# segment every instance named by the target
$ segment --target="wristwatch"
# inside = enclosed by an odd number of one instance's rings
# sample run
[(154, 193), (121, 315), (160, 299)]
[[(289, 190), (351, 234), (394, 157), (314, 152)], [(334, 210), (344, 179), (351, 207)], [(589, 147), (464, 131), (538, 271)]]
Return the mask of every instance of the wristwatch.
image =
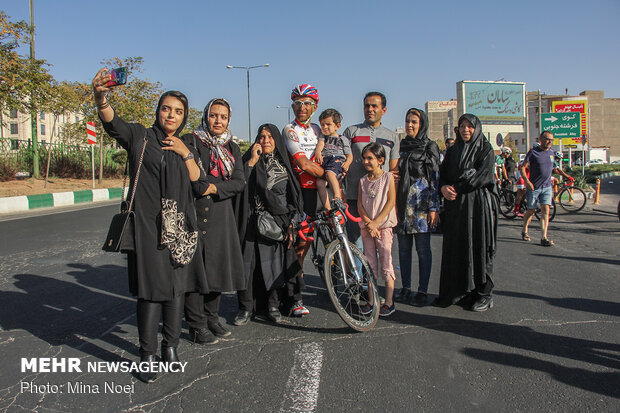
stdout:
[(183, 161), (187, 161), (191, 159), (194, 159), (194, 155), (191, 151), (186, 157), (182, 158)]

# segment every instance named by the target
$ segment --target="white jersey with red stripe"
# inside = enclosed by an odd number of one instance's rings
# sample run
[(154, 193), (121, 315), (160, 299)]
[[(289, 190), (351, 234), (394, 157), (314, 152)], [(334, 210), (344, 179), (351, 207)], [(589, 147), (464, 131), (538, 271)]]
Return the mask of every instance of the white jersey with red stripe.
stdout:
[(294, 120), (292, 123), (285, 126), (282, 132), (293, 166), (295, 172), (302, 188), (316, 188), (316, 178), (299, 168), (295, 161), (303, 156), (312, 161), (315, 161), (315, 151), (321, 131), (319, 126), (313, 123), (305, 126)]

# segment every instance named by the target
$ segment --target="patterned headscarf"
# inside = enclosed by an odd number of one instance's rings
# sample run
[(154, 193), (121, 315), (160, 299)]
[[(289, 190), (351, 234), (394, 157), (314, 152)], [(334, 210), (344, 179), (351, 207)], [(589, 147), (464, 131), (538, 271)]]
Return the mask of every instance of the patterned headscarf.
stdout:
[(231, 112), (229, 103), (224, 98), (217, 98), (211, 100), (205, 108), (200, 127), (192, 133), (201, 141), (201, 142), (211, 150), (211, 156), (209, 164), (209, 173), (213, 176), (217, 177), (222, 176), (224, 180), (229, 180), (234, 169), (235, 161), (234, 157), (231, 153), (225, 146), (230, 140), (232, 136), (228, 127), (225, 132), (220, 135), (214, 135), (209, 128), (208, 119), (213, 105), (222, 105), (228, 109), (229, 117), (230, 122)]

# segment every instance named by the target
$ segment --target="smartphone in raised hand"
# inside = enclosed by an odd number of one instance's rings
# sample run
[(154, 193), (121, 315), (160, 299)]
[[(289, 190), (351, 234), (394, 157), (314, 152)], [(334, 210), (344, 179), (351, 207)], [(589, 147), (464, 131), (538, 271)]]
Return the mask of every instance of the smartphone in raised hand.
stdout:
[(127, 80), (127, 67), (121, 67), (119, 68), (112, 69), (107, 72), (112, 76), (112, 79), (106, 83), (106, 86), (113, 87), (126, 84)]

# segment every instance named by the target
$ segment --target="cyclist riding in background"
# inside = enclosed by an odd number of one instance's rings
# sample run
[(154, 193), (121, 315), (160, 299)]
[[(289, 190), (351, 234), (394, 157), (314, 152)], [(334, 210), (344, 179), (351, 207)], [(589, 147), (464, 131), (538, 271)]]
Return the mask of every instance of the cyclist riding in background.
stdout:
[(495, 162), (494, 173), (496, 181), (500, 181), (503, 177), (504, 169), (504, 163), (503, 150), (502, 153), (498, 154), (495, 158)]
[(558, 151), (557, 150), (554, 154), (554, 172), (558, 174), (563, 176), (563, 177), (571, 182), (571, 183), (574, 182), (574, 178), (563, 171), (563, 170), (560, 166), (560, 162), (563, 158), (563, 156), (562, 152)]
[(502, 147), (501, 154), (504, 159), (504, 164), (503, 162), (502, 170), (504, 178), (508, 180), (513, 184), (516, 182), (516, 175), (517, 165), (512, 156), (512, 149), (509, 147)]
[[(525, 211), (520, 210), (521, 201), (525, 197), (526, 191), (526, 185), (525, 180), (520, 171), (521, 169), (522, 163), (519, 163), (515, 176), (516, 177), (516, 181), (515, 185), (516, 187), (515, 210), (514, 208), (515, 214), (519, 217), (523, 217)], [(529, 169), (527, 167), (525, 171), (529, 179)]]

